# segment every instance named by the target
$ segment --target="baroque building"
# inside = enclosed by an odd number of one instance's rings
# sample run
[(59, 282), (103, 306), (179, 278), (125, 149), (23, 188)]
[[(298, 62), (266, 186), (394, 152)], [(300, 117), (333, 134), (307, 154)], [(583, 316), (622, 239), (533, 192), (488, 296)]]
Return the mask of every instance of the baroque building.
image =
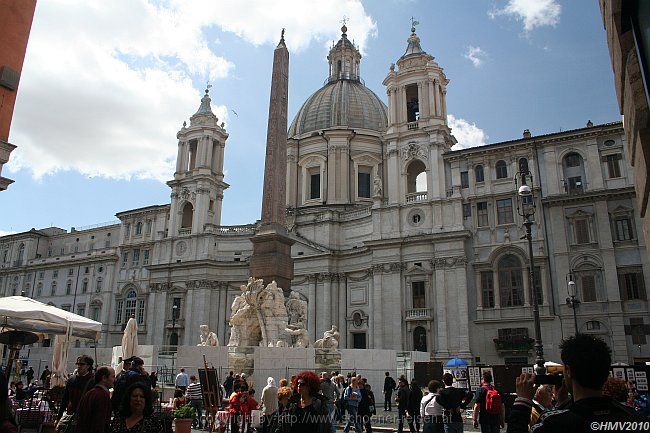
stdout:
[[(617, 122), (538, 136), (526, 130), (520, 139), (455, 151), (451, 150), (456, 141), (447, 123), (446, 95), (449, 81), (433, 56), (425, 52), (413, 28), (404, 54), (391, 65), (384, 81), (387, 104), (367, 87), (360, 76), (361, 55), (342, 27), (341, 39), (329, 51), (326, 83), (303, 103), (289, 128), (287, 147), (287, 227), (293, 243), (294, 277), (291, 286), (308, 304), (308, 331), (313, 342), (334, 324), (341, 330), (341, 347), (426, 351), (435, 361), (459, 357), (490, 364), (532, 363), (532, 290), (529, 277), (529, 260), (513, 177), (524, 167), (533, 174), (536, 211), (533, 229), (534, 285), (537, 290), (546, 358), (559, 361), (558, 341), (574, 332), (573, 312), (566, 304), (568, 280), (575, 281), (581, 303), (576, 312), (580, 332), (599, 334), (612, 346), (616, 362), (650, 355), (646, 339), (649, 319), (645, 280), (650, 271), (636, 202), (631, 164), (622, 124)], [(0, 237), (0, 295), (24, 294), (104, 322), (100, 346), (119, 345), (124, 325), (130, 316), (138, 320), (141, 343), (160, 346), (197, 345), (199, 324), (208, 324), (222, 342), (228, 341), (230, 305), (249, 276), (250, 241), (260, 225), (223, 226), (219, 223), (224, 193), (223, 155), (228, 135), (211, 110), (207, 90), (198, 110), (178, 133), (178, 154), (169, 203), (118, 213), (119, 222), (76, 230), (50, 228)]]

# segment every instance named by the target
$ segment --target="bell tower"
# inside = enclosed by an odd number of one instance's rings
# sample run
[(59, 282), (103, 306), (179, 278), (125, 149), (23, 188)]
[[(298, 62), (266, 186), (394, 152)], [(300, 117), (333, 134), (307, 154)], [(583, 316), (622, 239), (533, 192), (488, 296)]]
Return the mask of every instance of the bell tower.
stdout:
[(228, 135), (223, 126), (218, 124), (218, 119), (211, 109), (209, 93), (210, 86), (207, 87), (198, 110), (191, 118), (189, 128), (184, 121), (182, 129), (177, 133), (178, 143), (178, 151), (174, 179), (166, 183), (172, 190), (169, 229), (169, 236), (171, 237), (202, 233), (211, 230), (209, 226), (218, 226), (221, 222), (223, 191), (230, 186), (223, 181), (224, 148)]
[(416, 201), (429, 201), (445, 198), (445, 172), (442, 153), (448, 150), (456, 142), (447, 124), (446, 87), (449, 82), (440, 66), (435, 62), (434, 57), (425, 52), (421, 47), (419, 37), (413, 24), (404, 54), (397, 61), (397, 66), (391, 63), (389, 72), (383, 83), (386, 87), (388, 103), (388, 127), (386, 132), (388, 176), (387, 191), (389, 203), (407, 204)]

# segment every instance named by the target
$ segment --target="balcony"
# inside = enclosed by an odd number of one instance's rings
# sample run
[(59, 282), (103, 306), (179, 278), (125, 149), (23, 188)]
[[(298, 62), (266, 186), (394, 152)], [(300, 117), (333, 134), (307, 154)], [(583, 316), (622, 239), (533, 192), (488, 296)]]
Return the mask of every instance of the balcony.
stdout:
[(533, 347), (534, 343), (534, 339), (527, 337), (522, 337), (518, 338), (501, 339), (497, 338), (493, 339), (497, 352), (501, 355), (505, 354), (512, 355), (527, 355)]
[(413, 121), (415, 122), (408, 122), (407, 125), (407, 129), (410, 130), (415, 130), (419, 129), (419, 126), (418, 121)]
[(190, 235), (192, 230), (191, 227), (189, 228), (180, 228), (178, 233), (180, 237), (181, 236), (185, 236)]
[(406, 310), (405, 319), (406, 321), (421, 320), (433, 320), (432, 309), (430, 308), (415, 308)]
[(406, 203), (410, 203), (417, 202), (426, 201), (428, 196), (428, 192), (416, 192), (414, 193), (410, 193), (406, 194)]

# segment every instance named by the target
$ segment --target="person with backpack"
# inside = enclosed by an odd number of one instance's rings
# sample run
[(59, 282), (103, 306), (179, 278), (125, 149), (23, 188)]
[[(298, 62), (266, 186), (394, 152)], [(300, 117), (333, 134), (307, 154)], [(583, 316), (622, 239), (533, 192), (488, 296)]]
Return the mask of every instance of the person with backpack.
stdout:
[(481, 433), (499, 433), (500, 429), (504, 427), (505, 417), (505, 410), (500, 393), (496, 390), (492, 384), (492, 373), (486, 370), (483, 374), (483, 385), (477, 390), (473, 416), (474, 429), (480, 427)]
[(427, 386), (429, 393), (425, 396), (423, 398), (420, 405), (420, 415), (423, 422), (423, 433), (445, 433), (443, 416), (444, 408), (436, 401), (440, 398), (439, 391), (442, 384), (436, 380), (431, 380)]

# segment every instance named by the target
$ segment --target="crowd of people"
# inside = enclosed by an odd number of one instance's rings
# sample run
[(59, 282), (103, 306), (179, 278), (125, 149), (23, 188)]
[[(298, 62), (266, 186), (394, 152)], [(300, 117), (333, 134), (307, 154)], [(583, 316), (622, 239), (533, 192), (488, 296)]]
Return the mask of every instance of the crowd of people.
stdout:
[[(507, 427), (506, 433), (591, 432), (598, 430), (617, 431), (633, 430), (650, 431), (648, 396), (637, 393), (632, 383), (610, 377), (611, 351), (602, 340), (593, 336), (579, 334), (563, 341), (560, 345), (564, 376), (550, 382), (527, 372), (516, 379), (516, 397), (507, 417), (503, 396), (495, 387), (490, 371), (483, 372), (481, 386), (473, 393), (455, 385), (454, 376), (445, 372), (441, 381), (431, 380), (423, 390), (416, 380), (400, 376), (396, 382), (386, 371), (382, 390), (385, 411), (391, 412), (395, 403), (397, 407), (397, 432), (402, 433), (406, 424), (411, 433), (460, 433), (464, 431), (463, 410), (471, 409), (473, 425), (483, 433), (496, 433)], [(345, 376), (338, 373), (303, 371), (288, 379), (269, 378), (258, 398), (247, 375), (230, 372), (220, 386), (222, 408), (227, 412), (230, 433), (334, 433), (339, 425), (347, 433), (351, 431), (371, 433), (377, 412), (375, 396), (367, 379), (353, 371)], [(134, 357), (123, 360), (122, 370), (118, 375), (111, 366), (94, 367), (93, 358), (83, 355), (76, 359), (76, 370), (66, 383), (56, 418), (57, 431), (63, 433), (158, 433), (164, 431), (162, 418), (154, 410), (154, 401), (159, 399), (156, 373), (146, 373), (143, 359)], [(189, 406), (195, 410), (194, 427), (205, 428), (202, 386), (195, 375), (188, 375), (183, 367), (175, 378), (173, 409)], [(25, 388), (22, 381), (8, 384), (5, 374), (0, 374), (0, 433), (15, 433), (17, 429), (8, 401), (32, 398), (33, 369), (29, 374), (30, 387)]]

